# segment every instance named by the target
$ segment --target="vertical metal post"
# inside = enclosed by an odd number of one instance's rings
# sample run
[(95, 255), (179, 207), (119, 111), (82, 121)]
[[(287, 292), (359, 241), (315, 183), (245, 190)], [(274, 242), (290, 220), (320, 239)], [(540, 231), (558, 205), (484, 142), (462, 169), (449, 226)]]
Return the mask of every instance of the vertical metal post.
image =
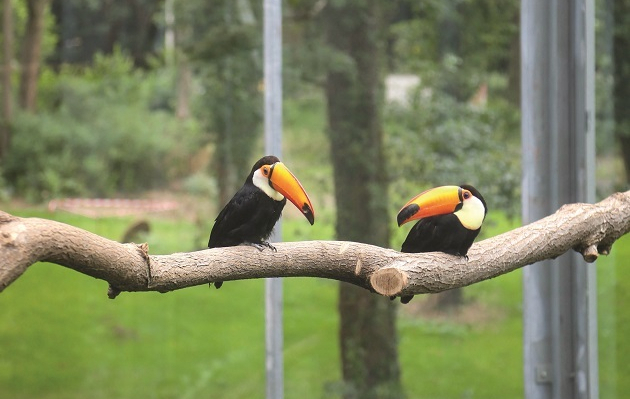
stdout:
[[(567, 202), (594, 202), (594, 0), (522, 0), (521, 6), (522, 110), (523, 192), (523, 222), (528, 223), (548, 215)], [(578, 254), (570, 253), (557, 258), (527, 267), (524, 271), (524, 373), (525, 395), (526, 399), (598, 398), (596, 287), (594, 268), (587, 266)]]
[[(264, 116), (265, 134), (265, 150), (267, 154), (272, 154), (281, 158), (282, 128), (282, 19), (281, 0), (264, 0), (264, 88), (265, 110)], [(265, 282), (265, 317), (266, 349), (266, 399), (280, 399), (284, 398), (283, 367), (283, 330), (282, 301), (283, 295), (281, 278), (267, 278)], [(277, 223), (270, 241), (276, 242), (281, 241), (281, 222)]]

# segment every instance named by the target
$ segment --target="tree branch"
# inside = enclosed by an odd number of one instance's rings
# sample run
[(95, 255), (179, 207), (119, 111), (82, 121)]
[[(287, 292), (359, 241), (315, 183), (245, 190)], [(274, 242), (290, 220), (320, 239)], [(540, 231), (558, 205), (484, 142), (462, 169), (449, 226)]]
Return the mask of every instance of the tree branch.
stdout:
[(556, 257), (573, 248), (582, 254), (587, 262), (593, 262), (599, 254), (608, 254), (613, 243), (620, 237), (630, 231), (630, 191), (615, 194), (596, 204), (572, 204), (564, 206), (551, 216), (473, 245), (469, 252), (469, 259), (438, 253), (407, 254), (366, 244), (337, 241), (308, 241), (275, 244), (277, 252), (263, 251), (247, 246), (211, 249), (188, 253), (177, 253), (169, 255), (148, 255), (148, 244), (121, 244), (69, 225), (44, 219), (16, 217), (0, 211), (0, 292), (13, 282), (32, 264), (39, 261), (55, 263), (110, 283), (109, 297), (114, 298), (120, 291), (154, 291), (165, 292), (210, 282), (272, 277), (319, 277), (345, 281), (383, 295), (406, 295), (439, 292), (476, 283), (542, 260)]

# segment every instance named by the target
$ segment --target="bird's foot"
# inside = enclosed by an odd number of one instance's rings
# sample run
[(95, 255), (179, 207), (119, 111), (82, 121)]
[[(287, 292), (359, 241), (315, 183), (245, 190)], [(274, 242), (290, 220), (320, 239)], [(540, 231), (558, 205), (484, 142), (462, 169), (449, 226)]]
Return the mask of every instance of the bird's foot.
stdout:
[(246, 244), (256, 248), (260, 251), (262, 252), (265, 248), (269, 248), (270, 249), (274, 252), (277, 252), (277, 250), (273, 245), (266, 241), (262, 241), (258, 243), (248, 243)]

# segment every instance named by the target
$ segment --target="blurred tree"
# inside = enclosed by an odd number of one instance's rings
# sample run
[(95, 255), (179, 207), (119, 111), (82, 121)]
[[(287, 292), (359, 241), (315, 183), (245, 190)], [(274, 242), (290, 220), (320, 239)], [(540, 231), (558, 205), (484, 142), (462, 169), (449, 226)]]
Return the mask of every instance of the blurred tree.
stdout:
[(3, 12), (2, 19), (3, 23), (2, 38), (3, 43), (2, 58), (3, 62), (2, 75), (2, 119), (0, 122), (0, 162), (4, 160), (9, 148), (11, 136), (11, 126), (13, 111), (13, 93), (11, 77), (12, 73), (13, 51), (13, 41), (14, 37), (13, 30), (13, 12), (11, 0), (3, 0)]
[(96, 53), (110, 54), (117, 45), (132, 56), (135, 66), (148, 68), (150, 57), (156, 54), (157, 47), (156, 43), (161, 43), (161, 37), (157, 22), (156, 15), (161, 9), (165, 0), (131, 0), (117, 1), (107, 0), (103, 1), (85, 0), (53, 0), (52, 11), (58, 24), (60, 37), (55, 54), (51, 58), (51, 62), (58, 65), (62, 63), (89, 64)]
[(614, 76), (613, 90), (614, 100), (614, 114), (615, 122), (614, 133), (621, 146), (621, 154), (624, 162), (626, 175), (626, 182), (630, 184), (630, 67), (630, 0), (614, 0), (613, 9), (614, 26), (613, 45), (613, 54)]
[[(381, 246), (389, 246), (388, 188), (383, 145), (380, 104), (381, 96), (380, 55), (383, 41), (380, 33), (381, 4), (377, 1), (350, 0), (343, 2), (329, 2), (323, 11), (321, 19), (325, 30), (327, 43), (333, 51), (326, 79), (325, 88), (328, 111), (328, 126), (334, 169), (336, 207), (337, 211), (336, 230), (337, 239), (363, 242)], [(341, 283), (339, 299), (341, 356), (344, 383), (343, 398), (403, 398), (397, 349), (396, 304), (388, 299), (347, 284)]]
[(202, 91), (195, 113), (207, 127), (215, 144), (215, 155), (211, 166), (213, 175), (217, 176), (219, 191), (218, 206), (222, 207), (242, 184), (243, 177), (248, 175), (251, 164), (251, 154), (260, 130), (263, 114), (261, 90), (262, 65), (261, 58), (261, 2), (256, 0), (220, 0), (212, 3), (197, 1), (177, 2), (175, 6), (178, 44), (182, 46), (198, 76)]
[[(389, 49), (391, 72), (419, 74), (424, 80), (426, 73), (432, 74), (449, 63), (455, 63), (458, 68), (458, 73), (440, 81), (433, 81), (431, 86), (443, 91), (461, 101), (467, 101), (488, 78), (490, 73), (501, 73), (507, 75), (508, 70), (518, 67), (518, 23), (520, 2), (516, 0), (426, 0), (421, 2), (402, 0), (398, 3), (402, 9), (397, 15), (390, 28)], [(511, 80), (511, 86), (502, 88), (513, 92), (496, 92), (501, 96), (513, 96), (519, 82), (516, 74)]]
[(19, 94), (19, 102), (21, 107), (29, 111), (34, 111), (36, 107), (37, 93), (37, 86), (40, 67), (42, 60), (42, 41), (44, 33), (45, 21), (45, 12), (50, 3), (50, 0), (26, 0), (27, 8), (27, 18), (25, 36), (21, 53), (21, 74)]

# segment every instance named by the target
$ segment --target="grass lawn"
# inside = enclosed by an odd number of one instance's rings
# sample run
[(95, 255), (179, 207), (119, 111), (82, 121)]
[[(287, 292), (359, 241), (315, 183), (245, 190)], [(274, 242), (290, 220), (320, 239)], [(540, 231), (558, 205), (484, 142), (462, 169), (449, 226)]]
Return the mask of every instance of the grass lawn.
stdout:
[[(263, 398), (265, 382), (264, 361), (264, 286), (260, 280), (227, 282), (220, 291), (201, 286), (168, 293), (123, 293), (115, 300), (106, 299), (107, 284), (55, 265), (36, 264), (0, 295), (0, 398), (29, 399), (88, 398)], [(522, 398), (521, 299), (521, 272), (517, 271), (467, 288), (464, 292), (466, 303), (463, 311), (437, 317), (427, 317), (421, 313), (427, 296), (418, 297), (408, 305), (399, 307), (399, 343), (404, 385), (409, 398)], [(322, 398), (339, 397), (340, 378), (338, 341), (337, 282), (322, 279), (297, 278), (284, 280), (285, 312), (285, 398)], [(630, 370), (623, 360), (630, 349), (623, 339), (630, 328), (630, 318), (623, 313), (630, 295), (625, 287), (630, 270), (623, 267), (630, 257), (630, 241), (627, 237), (616, 244), (610, 257), (599, 262), (600, 286), (600, 333), (602, 397), (630, 392), (625, 376)], [(196, 234), (193, 223), (165, 218), (151, 218), (152, 230), (147, 238), (153, 254), (193, 250)], [(119, 238), (132, 218), (107, 218), (96, 220), (63, 213), (52, 214), (35, 210), (14, 212), (24, 216), (38, 216), (60, 220), (114, 239)], [(318, 239), (332, 237), (332, 224), (326, 223), (313, 230), (299, 218), (288, 217), (284, 224), (285, 239)], [(485, 236), (492, 236), (515, 225), (498, 214), (490, 214)]]

